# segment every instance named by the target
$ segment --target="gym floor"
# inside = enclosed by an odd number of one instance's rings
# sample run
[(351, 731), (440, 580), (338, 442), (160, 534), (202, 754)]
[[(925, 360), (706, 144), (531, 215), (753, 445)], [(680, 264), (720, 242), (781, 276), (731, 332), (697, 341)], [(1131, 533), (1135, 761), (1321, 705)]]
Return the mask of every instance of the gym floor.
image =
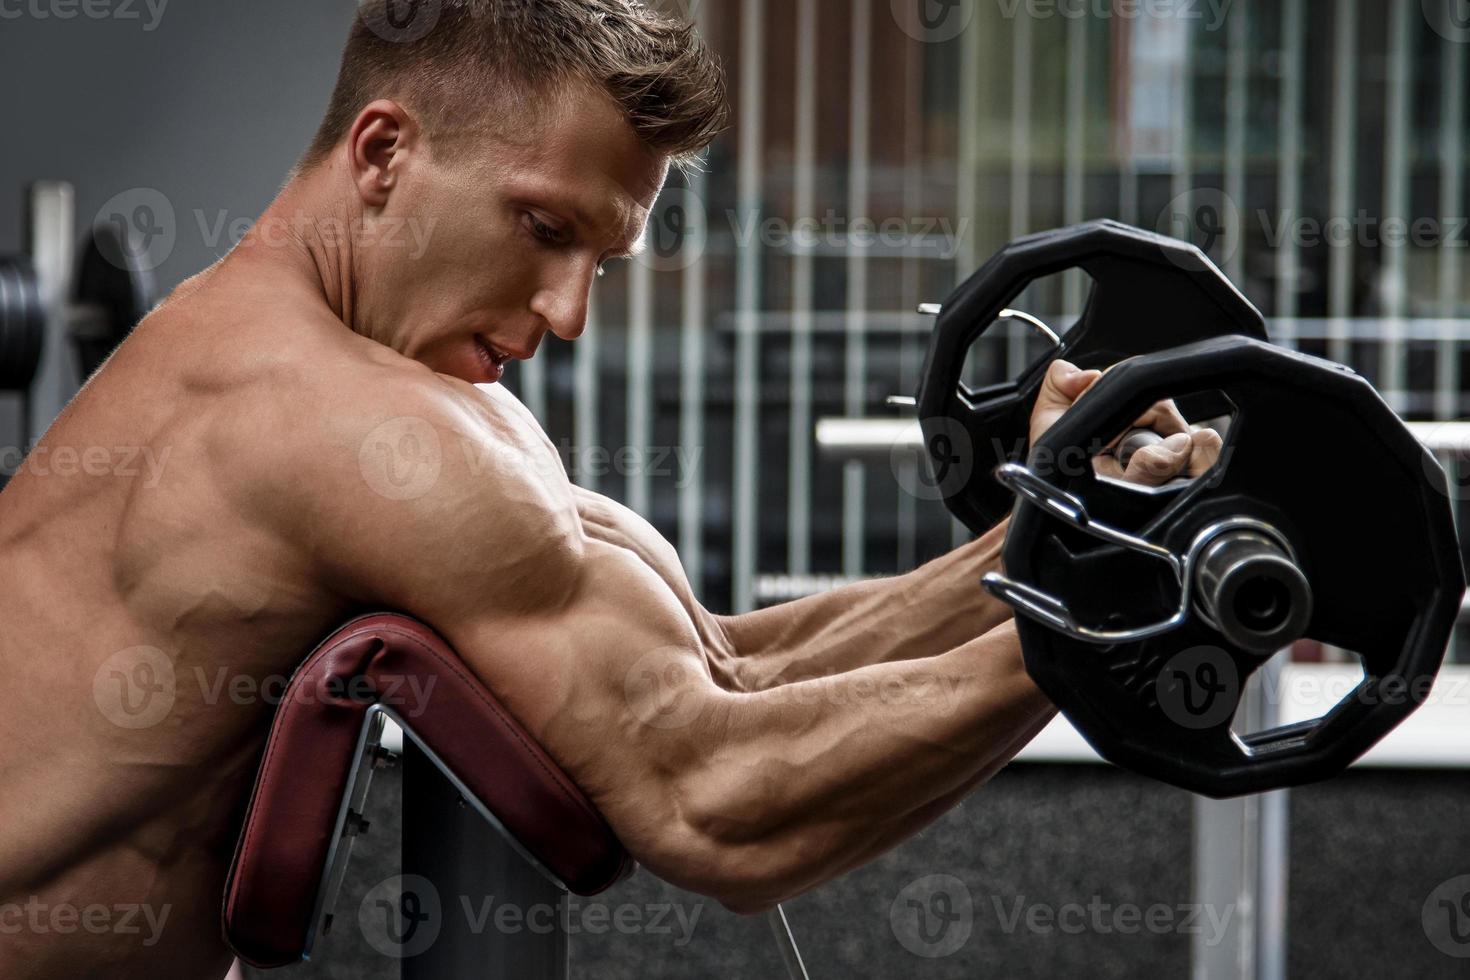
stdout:
[[(1191, 795), (1153, 781), (1094, 765), (1016, 764), (928, 831), (872, 865), (786, 906), (812, 976), (892, 977), (1129, 978), (1187, 976), (1195, 937), (1210, 940), (1233, 916), (1249, 913), (1235, 904), (1199, 909), (1191, 893)], [(1470, 805), (1470, 782), (1435, 771), (1383, 771), (1375, 768), (1291, 792), (1288, 975), (1327, 980), (1349, 976), (1462, 978), (1464, 968), (1425, 940), (1420, 906), (1470, 848), (1470, 831), (1459, 817)], [(695, 977), (771, 977), (783, 973), (765, 921), (731, 915), (715, 903), (641, 874), (593, 900), (575, 900), (570, 917), (580, 931), (571, 937), (571, 975), (579, 980), (680, 980)], [(336, 910), (338, 922), (355, 923), (368, 892), (398, 873), (401, 781), (391, 772), (376, 785), (370, 834), (362, 839)], [(314, 962), (284, 971), (244, 971), (248, 977), (294, 976), (340, 980), (398, 980), (401, 963), (349, 926), (326, 937)], [(905, 914), (904, 900), (956, 887), (944, 874), (961, 883), (969, 903), (963, 945), (946, 953), (956, 933), (940, 931), (921, 940)], [(1157, 917), (1151, 929), (1144, 917), (1152, 907)]]

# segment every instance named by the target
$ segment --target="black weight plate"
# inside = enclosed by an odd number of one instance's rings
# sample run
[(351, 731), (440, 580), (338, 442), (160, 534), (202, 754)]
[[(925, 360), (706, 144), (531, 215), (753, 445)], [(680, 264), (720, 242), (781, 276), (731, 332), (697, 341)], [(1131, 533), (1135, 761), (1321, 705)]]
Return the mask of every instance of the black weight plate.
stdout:
[(28, 260), (20, 257), (0, 256), (0, 391), (24, 391), (30, 387), (38, 369), (44, 343), (46, 318), (34, 272)]
[(155, 293), (153, 275), (140, 261), (140, 254), (129, 237), (114, 224), (98, 223), (84, 243), (80, 256), (75, 294), (78, 305), (99, 307), (107, 312), (102, 331), (79, 333), (75, 337), (84, 376), (91, 376), (151, 310)]
[[(1207, 478), (1175, 491), (1147, 493), (1097, 477), (1089, 465), (1037, 470), (1049, 483), (1084, 500), (1090, 515), (1183, 553), (1206, 526), (1238, 515), (1265, 521), (1282, 531), (1313, 591), (1313, 613), (1305, 636), (1360, 654), (1365, 674), (1362, 684), (1317, 722), (1239, 739), (1231, 730), (1240, 690), (1263, 659), (1233, 647), (1194, 609), (1183, 627), (1155, 638), (1105, 647), (1079, 641), (1018, 615), (1027, 668), (1039, 685), (1105, 759), (1210, 797), (1227, 797), (1330, 778), (1348, 766), (1416, 709), (1442, 662), (1466, 587), (1443, 470), (1366, 381), (1344, 367), (1244, 338), (1222, 338), (1127, 361), (1106, 375), (1038, 442), (1032, 461), (1073, 459), (1124, 431), (1149, 406), (1166, 398), (1197, 392), (1222, 391), (1237, 408), (1219, 467)], [(1179, 594), (1166, 565), (1098, 542), (1027, 502), (1016, 508), (1003, 556), (1008, 575), (1071, 602), (1086, 625), (1135, 626), (1162, 619)], [(1178, 686), (1189, 681), (1214, 685), (1194, 694)]]
[[(1025, 457), (1032, 408), (1050, 362), (1061, 356), (1084, 368), (1105, 368), (1126, 358), (1227, 334), (1266, 339), (1263, 317), (1198, 248), (1190, 244), (1105, 219), (1023, 238), (1008, 244), (945, 301), (931, 339), (917, 401), (924, 438), (949, 509), (972, 531), (980, 535), (1006, 516), (1013, 497), (991, 477), (997, 465)], [(1064, 337), (1062, 346), (1013, 381), (972, 391), (960, 380), (968, 352), (1001, 313), (1032, 281), (1074, 268), (1087, 272), (1094, 284), (1080, 319)], [(958, 454), (974, 465), (952, 467)]]

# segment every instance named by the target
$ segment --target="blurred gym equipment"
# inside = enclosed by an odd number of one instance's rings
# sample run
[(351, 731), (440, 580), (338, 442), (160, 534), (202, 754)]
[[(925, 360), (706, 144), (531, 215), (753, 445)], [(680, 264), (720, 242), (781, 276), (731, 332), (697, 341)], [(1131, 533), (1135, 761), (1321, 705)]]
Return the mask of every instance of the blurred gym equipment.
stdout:
[(25, 213), (25, 255), (0, 255), (0, 393), (18, 396), (22, 431), (16, 445), (28, 448), (87, 378), (91, 376), (152, 308), (157, 293), (154, 280), (125, 226), (99, 223), (84, 232), (79, 248), (74, 241), (74, 190), (68, 183), (45, 181), (34, 184), (27, 193)]

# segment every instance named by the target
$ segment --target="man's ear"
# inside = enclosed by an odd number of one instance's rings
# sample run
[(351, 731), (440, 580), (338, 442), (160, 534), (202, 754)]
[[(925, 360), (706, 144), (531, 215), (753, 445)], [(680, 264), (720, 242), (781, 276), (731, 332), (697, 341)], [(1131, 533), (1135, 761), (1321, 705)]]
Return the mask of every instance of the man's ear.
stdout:
[(350, 171), (364, 206), (378, 208), (383, 206), (421, 144), (421, 130), (416, 121), (399, 103), (389, 100), (377, 100), (365, 107), (358, 115), (348, 135), (347, 148)]

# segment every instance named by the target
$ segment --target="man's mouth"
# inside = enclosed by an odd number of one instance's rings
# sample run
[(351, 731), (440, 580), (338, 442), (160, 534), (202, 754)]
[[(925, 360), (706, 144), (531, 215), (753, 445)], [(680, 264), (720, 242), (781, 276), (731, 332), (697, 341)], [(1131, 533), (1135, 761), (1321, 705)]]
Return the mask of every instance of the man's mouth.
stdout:
[(514, 358), (511, 354), (503, 351), (482, 337), (477, 336), (476, 341), (483, 358), (487, 360), (491, 366), (501, 370)]

